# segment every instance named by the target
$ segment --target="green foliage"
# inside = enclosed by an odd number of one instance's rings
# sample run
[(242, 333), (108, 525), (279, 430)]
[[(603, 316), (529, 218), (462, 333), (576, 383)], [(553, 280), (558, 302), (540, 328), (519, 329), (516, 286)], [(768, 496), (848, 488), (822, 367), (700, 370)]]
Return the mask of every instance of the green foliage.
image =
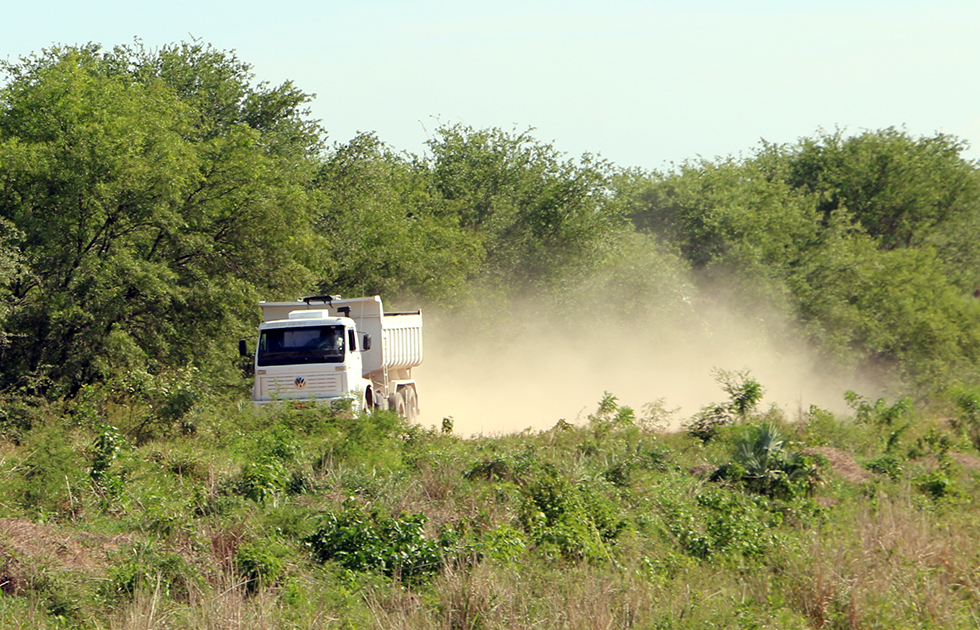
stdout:
[(604, 560), (610, 557), (610, 545), (627, 525), (612, 502), (593, 484), (572, 482), (553, 466), (544, 463), (527, 475), (521, 484), (522, 500), (519, 517), (522, 527), (535, 546), (546, 554), (553, 553), (567, 559)]
[(97, 46), (55, 47), (1, 67), (9, 79), (0, 93), (0, 162), (5, 166), (0, 191), (0, 216), (21, 234), (11, 242), (25, 255), (26, 274), (10, 289), (16, 304), (4, 328), (11, 334), (4, 355), (0, 386), (12, 384), (24, 374), (42, 371), (52, 378), (48, 394), (75, 394), (82, 385), (136, 368), (152, 372), (197, 363), (218, 377), (223, 371), (213, 362), (254, 319), (255, 295), (297, 289), (307, 277), (297, 245), (305, 238), (303, 184), (310, 170), (303, 165), (319, 142), (314, 128), (304, 121), (301, 106), (308, 98), (290, 86), (252, 86), (248, 68), (233, 56), (195, 42), (149, 52), (139, 45), (104, 51)]
[(744, 421), (756, 408), (764, 393), (764, 389), (758, 382), (751, 378), (747, 370), (733, 372), (717, 369), (714, 372), (717, 381), (725, 392), (729, 394), (731, 411)]
[(273, 506), (277, 505), (280, 495), (290, 489), (294, 476), (289, 467), (299, 453), (299, 448), (293, 435), (286, 429), (281, 426), (256, 434), (246, 450), (248, 459), (241, 471), (240, 478), (236, 491), (246, 497), (262, 504), (270, 502)]
[(904, 472), (901, 460), (895, 455), (886, 454), (864, 463), (865, 468), (872, 472), (885, 475), (893, 481), (898, 481), (902, 479)]
[(82, 508), (78, 500), (82, 478), (77, 450), (72, 447), (65, 434), (57, 428), (51, 427), (34, 431), (25, 442), (29, 455), (17, 466), (20, 472), (19, 501), (22, 507), (34, 516), (43, 520), (50, 518), (72, 518), (78, 515)]
[(111, 474), (111, 468), (113, 463), (119, 455), (121, 438), (115, 427), (105, 426), (97, 436), (92, 446), (92, 464), (89, 475), (97, 487), (107, 495), (115, 495), (123, 488), (123, 481), (120, 476)]
[(603, 395), (596, 411), (588, 416), (589, 427), (597, 438), (602, 438), (613, 432), (634, 426), (636, 421), (635, 414), (631, 408), (618, 405), (617, 398), (607, 391)]
[(477, 273), (485, 255), (479, 237), (460, 229), (458, 219), (454, 214), (441, 211), (428, 190), (429, 173), (420, 163), (397, 154), (371, 134), (361, 134), (346, 144), (335, 147), (320, 166), (316, 178), (317, 196), (315, 228), (323, 238), (325, 274), (318, 284), (321, 291), (360, 295), (380, 294), (392, 299), (412, 295), (436, 303), (451, 304), (466, 292), (465, 281)]
[(478, 130), (461, 125), (440, 127), (429, 144), (432, 195), (440, 200), (440, 212), (456, 217), (460, 228), (479, 237), (487, 257), (481, 274), (492, 282), (505, 281), (512, 292), (545, 281), (553, 281), (572, 270), (589, 267), (595, 262), (599, 247), (608, 238), (620, 232), (621, 221), (618, 209), (607, 202), (604, 192), (610, 181), (611, 166), (586, 154), (578, 163), (564, 159), (552, 146), (535, 140), (528, 131), (519, 133), (496, 129)]
[(947, 135), (915, 138), (893, 128), (845, 137), (844, 133), (824, 134), (786, 146), (764, 144), (749, 158), (686, 163), (672, 172), (618, 178), (617, 191), (636, 228), (677, 247), (695, 269), (698, 283), (728, 294), (737, 308), (756, 317), (770, 317), (773, 309), (802, 324), (804, 337), (837, 364), (892, 383), (905, 380), (932, 394), (966, 374), (976, 377), (978, 303), (965, 297), (980, 287), (980, 233), (980, 182), (973, 163), (963, 158), (964, 143)]
[(528, 551), (527, 540), (522, 532), (508, 525), (502, 525), (482, 534), (479, 543), (480, 548), (485, 555), (500, 562), (516, 562), (521, 560)]
[(949, 451), (955, 446), (955, 441), (954, 436), (933, 426), (920, 436), (910, 448), (908, 455), (910, 459), (915, 459), (928, 456), (936, 457), (940, 462), (944, 462), (947, 458)]
[(878, 250), (866, 236), (845, 237), (823, 249), (813, 251), (803, 273), (795, 277), (801, 315), (808, 325), (814, 340), (823, 343), (829, 352), (843, 360), (856, 347), (867, 357), (859, 364), (868, 375), (890, 383), (903, 378), (918, 385), (926, 392), (937, 392), (950, 381), (972, 371), (976, 363), (978, 304), (965, 299), (946, 277), (941, 264), (931, 249)]
[(5, 394), (0, 393), (0, 437), (17, 443), (34, 427), (43, 425), (47, 402), (43, 397), (22, 390)]
[(906, 420), (911, 417), (914, 412), (911, 398), (903, 397), (890, 406), (886, 398), (879, 398), (872, 403), (870, 399), (861, 396), (850, 390), (845, 393), (845, 399), (847, 403), (855, 412), (855, 421), (864, 422), (880, 426), (892, 426), (900, 420)]
[(414, 583), (426, 580), (442, 568), (444, 560), (442, 542), (426, 538), (424, 528), (427, 518), (422, 514), (405, 514), (395, 517), (387, 516), (376, 510), (367, 511), (348, 500), (343, 511), (328, 514), (319, 529), (304, 540), (317, 562), (335, 561), (350, 571), (378, 571), (388, 576), (400, 579), (407, 583)]
[[(976, 480), (964, 451), (967, 440), (941, 422), (909, 428), (891, 454), (883, 454), (883, 438), (908, 420), (858, 422), (813, 409), (800, 426), (781, 426), (783, 433), (840, 451), (827, 459), (837, 469), (853, 451), (872, 469), (887, 475), (898, 461), (909, 483), (866, 482), (842, 474), (804, 498), (804, 483), (782, 495), (793, 445), (759, 420), (722, 431), (706, 446), (681, 433), (652, 433), (637, 425), (615, 428), (598, 439), (592, 427), (565, 424), (548, 431), (462, 440), (377, 418), (303, 409), (261, 409), (206, 401), (193, 411), (197, 433), (165, 435), (112, 457), (122, 435), (101, 436), (120, 411), (94, 394), (28, 431), (22, 444), (0, 443), (0, 503), (9, 507), (0, 553), (0, 576), (7, 582), (0, 603), (0, 627), (30, 627), (103, 626), (117, 619), (166, 619), (172, 625), (188, 627), (253, 619), (271, 628), (315, 625), (326, 616), (366, 624), (438, 626), (451, 618), (482, 619), (487, 627), (549, 625), (560, 610), (571, 625), (589, 626), (599, 614), (627, 626), (627, 609), (654, 620), (677, 619), (681, 604), (686, 627), (746, 625), (815, 626), (843, 620), (852, 604), (894, 627), (969, 624), (974, 607), (968, 593), (942, 585), (974, 575), (975, 564), (969, 543), (977, 535)], [(304, 477), (303, 495), (294, 495), (284, 474), (262, 503), (234, 494), (246, 467), (262, 460), (280, 463), (287, 473)], [(28, 466), (44, 461), (49, 482), (70, 480), (70, 490), (44, 499), (51, 506), (63, 501), (77, 508), (36, 510), (22, 502)], [(125, 486), (109, 511), (93, 509), (103, 494), (90, 475), (97, 454), (110, 477), (125, 472)], [(347, 437), (357, 421), (366, 426), (357, 449), (317, 466), (322, 446)], [(726, 452), (731, 457), (724, 483), (705, 483), (703, 471)], [(939, 614), (923, 613), (911, 596), (937, 597)], [(602, 410), (613, 419), (619, 407), (607, 395)], [(900, 459), (900, 448), (917, 448), (916, 459)], [(856, 589), (853, 575), (868, 581)]]
[(777, 542), (773, 529), (781, 523), (780, 518), (746, 495), (740, 495), (724, 488), (702, 490), (693, 500), (685, 499), (665, 500), (660, 504), (666, 530), (683, 552), (696, 558), (707, 559), (714, 555), (734, 554), (749, 558), (760, 558)]
[(951, 393), (957, 412), (956, 417), (952, 419), (953, 428), (970, 439), (975, 449), (980, 450), (980, 389), (960, 386), (953, 389)]
[(703, 407), (685, 426), (689, 434), (705, 442), (717, 435), (719, 429), (747, 419), (755, 410), (764, 393), (764, 388), (751, 377), (748, 370), (738, 371), (730, 371), (714, 369), (715, 379), (725, 392), (729, 394), (729, 401)]
[(286, 567), (284, 558), (288, 552), (280, 542), (274, 540), (266, 541), (253, 540), (239, 546), (235, 553), (235, 563), (238, 573), (244, 581), (246, 590), (250, 593), (255, 593), (265, 587), (275, 585), (282, 577)]
[(939, 458), (939, 465), (933, 469), (915, 476), (912, 480), (914, 487), (934, 501), (955, 501), (963, 498), (964, 494), (954, 477), (951, 461), (943, 453)]
[(187, 602), (201, 578), (196, 571), (178, 554), (159, 549), (153, 543), (135, 543), (120, 551), (108, 572), (108, 580), (104, 583), (103, 590), (106, 597), (110, 599), (118, 598), (131, 599), (145, 593), (157, 591), (164, 596), (180, 601)]
[(839, 130), (832, 134), (823, 133), (814, 138), (801, 140), (798, 146), (788, 149), (789, 171), (786, 181), (820, 200), (819, 211), (825, 216), (845, 209), (852, 220), (887, 249), (919, 245), (929, 241), (930, 233), (939, 230), (963, 213), (975, 215), (980, 197), (980, 182), (975, 178), (972, 165), (961, 157), (965, 143), (949, 135), (939, 134), (932, 137), (912, 138), (904, 131), (888, 128), (847, 137)]
[(813, 459), (800, 453), (787, 453), (786, 442), (778, 428), (773, 422), (764, 422), (748, 428), (733, 441), (732, 463), (720, 469), (713, 475), (712, 480), (727, 479), (740, 482), (751, 491), (774, 498), (789, 499), (802, 494), (811, 494), (820, 480), (819, 470)]

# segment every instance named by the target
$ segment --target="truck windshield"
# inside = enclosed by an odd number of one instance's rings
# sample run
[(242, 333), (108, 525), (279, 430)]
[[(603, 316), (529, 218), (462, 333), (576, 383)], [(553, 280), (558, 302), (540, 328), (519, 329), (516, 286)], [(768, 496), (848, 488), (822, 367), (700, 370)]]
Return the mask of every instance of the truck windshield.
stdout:
[(257, 361), (259, 366), (272, 366), (317, 363), (342, 363), (344, 359), (344, 326), (318, 326), (314, 327), (280, 328), (263, 330), (260, 336)]

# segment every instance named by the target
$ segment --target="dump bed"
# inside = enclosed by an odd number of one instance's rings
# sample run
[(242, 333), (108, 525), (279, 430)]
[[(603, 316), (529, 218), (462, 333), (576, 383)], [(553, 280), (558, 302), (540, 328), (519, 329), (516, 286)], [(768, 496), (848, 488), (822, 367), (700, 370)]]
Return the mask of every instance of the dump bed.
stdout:
[(406, 369), (420, 365), (423, 359), (422, 344), (422, 320), (421, 311), (402, 313), (384, 313), (380, 296), (360, 298), (325, 300), (306, 299), (294, 302), (259, 302), (264, 322), (289, 319), (289, 312), (301, 310), (329, 311), (330, 317), (348, 317), (354, 321), (358, 331), (370, 335), (372, 339), (372, 349), (362, 352), (362, 366), (365, 374), (382, 369)]

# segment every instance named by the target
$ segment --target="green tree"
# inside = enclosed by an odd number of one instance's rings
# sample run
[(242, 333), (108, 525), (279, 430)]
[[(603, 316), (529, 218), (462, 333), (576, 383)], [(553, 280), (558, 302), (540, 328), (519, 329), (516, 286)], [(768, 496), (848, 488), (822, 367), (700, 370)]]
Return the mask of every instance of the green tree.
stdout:
[(440, 201), (437, 214), (457, 217), (459, 226), (479, 238), (487, 254), (481, 274), (484, 279), (507, 286), (510, 290), (526, 288), (542, 282), (552, 282), (577, 269), (591, 267), (600, 257), (601, 246), (610, 238), (622, 232), (623, 218), (608, 192), (613, 172), (610, 164), (587, 155), (578, 161), (565, 159), (552, 145), (535, 141), (530, 132), (510, 133), (497, 129), (478, 130), (462, 125), (441, 127), (429, 144), (432, 195)]
[(7, 345), (6, 320), (11, 310), (13, 303), (12, 295), (10, 289), (11, 285), (21, 270), (19, 249), (11, 242), (18, 234), (15, 228), (6, 220), (0, 218), (0, 365), (2, 365), (4, 352)]
[(9, 385), (28, 374), (45, 373), (55, 385), (49, 394), (72, 394), (82, 385), (124, 369), (162, 369), (210, 362), (218, 368), (245, 326), (251, 327), (256, 297), (288, 293), (311, 284), (306, 252), (311, 251), (306, 187), (319, 143), (300, 106), (308, 99), (289, 86), (252, 85), (246, 67), (233, 56), (200, 44), (181, 44), (150, 53), (138, 45), (106, 51), (97, 46), (55, 47), (1, 67), (9, 79), (0, 94), (0, 214), (23, 234), (15, 241), (30, 272), (10, 286), (16, 309), (7, 321), (12, 337), (4, 356), (0, 385)]
[(816, 198), (820, 212), (828, 219), (833, 214), (847, 217), (857, 228), (871, 236), (882, 249), (929, 246), (935, 247), (950, 279), (966, 293), (980, 288), (980, 179), (975, 164), (962, 157), (966, 144), (958, 138), (944, 134), (916, 138), (903, 131), (889, 128), (846, 137), (840, 130), (832, 134), (823, 133), (792, 146), (776, 148), (789, 163), (786, 182)]
[(413, 296), (432, 303), (455, 304), (466, 292), (466, 281), (476, 275), (483, 260), (483, 246), (477, 235), (461, 230), (457, 216), (440, 211), (429, 193), (427, 169), (409, 156), (397, 155), (371, 134), (362, 134), (345, 144), (337, 146), (324, 160), (318, 171), (315, 228), (322, 237), (326, 254), (320, 277), (320, 290), (333, 293), (365, 295), (380, 294), (395, 298)]
[(694, 267), (698, 283), (729, 294), (729, 302), (749, 311), (757, 304), (782, 311), (800, 324), (808, 340), (837, 362), (891, 380), (899, 376), (932, 391), (950, 380), (978, 374), (976, 334), (980, 305), (969, 293), (980, 277), (970, 261), (980, 261), (977, 173), (974, 166), (959, 156), (963, 143), (946, 136), (916, 139), (891, 129), (848, 138), (823, 135), (791, 145), (764, 144), (749, 158), (688, 163), (669, 173), (632, 174), (617, 181), (617, 191), (637, 228), (677, 248)]
[(953, 380), (976, 375), (980, 360), (980, 303), (964, 296), (946, 279), (943, 266), (933, 250), (913, 248), (885, 251), (876, 248), (873, 240), (866, 236), (852, 236), (847, 238), (829, 239), (826, 245), (813, 251), (789, 281), (796, 297), (799, 317), (808, 329), (810, 338), (840, 360), (854, 359), (852, 352), (859, 350), (860, 368), (871, 376), (888, 378), (899, 376), (923, 387), (924, 391), (937, 391)]

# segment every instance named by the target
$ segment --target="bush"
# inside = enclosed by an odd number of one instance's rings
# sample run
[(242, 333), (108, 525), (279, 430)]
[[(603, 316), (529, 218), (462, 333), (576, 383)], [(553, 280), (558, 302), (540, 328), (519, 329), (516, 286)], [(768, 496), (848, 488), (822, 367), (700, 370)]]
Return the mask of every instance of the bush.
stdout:
[(264, 587), (276, 584), (284, 572), (286, 566), (284, 561), (285, 551), (283, 546), (274, 541), (264, 540), (246, 542), (235, 551), (235, 565), (240, 576), (245, 582), (245, 588), (248, 593), (254, 593)]
[(0, 394), (0, 436), (18, 444), (32, 428), (43, 423), (44, 409), (47, 404), (43, 398), (26, 394)]
[(265, 504), (269, 500), (276, 504), (280, 495), (290, 489), (301, 489), (304, 485), (303, 480), (289, 470), (287, 465), (293, 462), (301, 451), (290, 431), (281, 425), (256, 434), (245, 450), (248, 461), (242, 469), (236, 492), (259, 503)]
[(903, 476), (903, 469), (900, 458), (887, 454), (864, 463), (864, 467), (869, 471), (887, 476), (893, 481), (899, 481)]
[(797, 453), (788, 454), (785, 450), (785, 441), (776, 425), (770, 422), (766, 422), (749, 428), (735, 440), (731, 463), (721, 468), (712, 475), (712, 480), (726, 479), (741, 482), (751, 491), (774, 498), (791, 498), (802, 493), (810, 493), (819, 481), (819, 471), (816, 464), (810, 457)]
[(65, 517), (72, 518), (78, 516), (82, 508), (78, 498), (80, 489), (85, 483), (77, 451), (70, 446), (62, 429), (54, 427), (33, 431), (25, 441), (25, 446), (31, 453), (19, 466), (23, 481), (20, 491), (20, 502), (26, 510), (33, 512), (43, 520), (49, 517), (61, 518)]
[(554, 548), (561, 557), (574, 560), (581, 559), (599, 560), (609, 557), (608, 543), (612, 542), (625, 527), (626, 523), (615, 506), (599, 492), (588, 484), (580, 483), (573, 484), (551, 465), (543, 465), (534, 475), (525, 480), (521, 487), (523, 498), (519, 518), (522, 526), (534, 544), (546, 550)]
[(379, 571), (385, 575), (411, 583), (422, 581), (440, 570), (443, 565), (443, 544), (425, 537), (424, 526), (427, 520), (423, 514), (410, 514), (404, 513), (397, 517), (386, 516), (375, 510), (366, 512), (352, 501), (348, 501), (343, 512), (329, 514), (319, 529), (304, 540), (318, 562), (336, 561), (342, 566), (352, 571)]
[(111, 474), (111, 468), (113, 463), (118, 457), (120, 450), (121, 437), (115, 427), (105, 426), (92, 443), (92, 466), (90, 470), (90, 476), (97, 489), (106, 495), (112, 496), (118, 494), (124, 485), (121, 476)]
[(718, 432), (720, 428), (748, 419), (755, 410), (764, 393), (764, 388), (752, 378), (747, 370), (733, 372), (717, 369), (714, 372), (716, 381), (729, 396), (728, 401), (703, 407), (686, 425), (686, 429), (689, 434), (705, 442), (711, 440)]
[(930, 472), (919, 475), (914, 480), (915, 486), (919, 491), (925, 494), (934, 500), (940, 500), (955, 497), (959, 495), (959, 491), (955, 483), (952, 479), (947, 468), (941, 467)]
[(137, 543), (122, 551), (122, 562), (111, 566), (108, 571), (108, 580), (103, 587), (110, 598), (120, 597), (131, 599), (141, 592), (159, 590), (163, 596), (186, 602), (200, 580), (198, 575), (180, 554), (159, 550), (153, 543)]
[(676, 541), (683, 552), (692, 557), (704, 559), (714, 555), (735, 553), (747, 557), (762, 557), (776, 540), (772, 529), (781, 523), (781, 517), (769, 512), (757, 503), (766, 501), (761, 498), (751, 498), (724, 488), (710, 488), (698, 494), (693, 501), (687, 498), (666, 501), (662, 506), (664, 510), (664, 521), (667, 531)]

